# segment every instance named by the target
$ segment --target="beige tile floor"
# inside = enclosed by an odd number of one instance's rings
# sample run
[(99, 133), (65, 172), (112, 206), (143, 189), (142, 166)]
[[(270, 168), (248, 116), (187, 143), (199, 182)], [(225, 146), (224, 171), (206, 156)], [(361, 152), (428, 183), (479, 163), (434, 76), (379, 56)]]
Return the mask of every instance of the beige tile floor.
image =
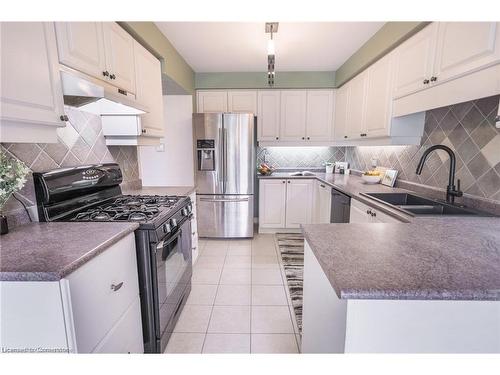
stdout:
[(299, 337), (281, 264), (274, 235), (256, 235), (252, 240), (200, 240), (200, 255), (193, 269), (192, 290), (166, 349), (165, 353), (299, 353)]

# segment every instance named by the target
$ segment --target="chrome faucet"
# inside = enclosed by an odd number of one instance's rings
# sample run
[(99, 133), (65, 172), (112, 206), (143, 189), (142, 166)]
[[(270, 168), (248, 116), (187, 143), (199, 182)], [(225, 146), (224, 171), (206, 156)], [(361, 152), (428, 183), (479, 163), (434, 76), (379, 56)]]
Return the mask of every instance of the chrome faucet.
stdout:
[(460, 189), (460, 179), (457, 180), (457, 187), (455, 187), (455, 176), (456, 160), (454, 152), (448, 147), (444, 145), (433, 145), (426, 149), (423, 154), (420, 160), (416, 170), (416, 174), (420, 175), (427, 157), (432, 151), (439, 149), (443, 150), (448, 153), (450, 159), (449, 178), (448, 185), (446, 191), (446, 202), (453, 204), (455, 197), (460, 197), (464, 194)]

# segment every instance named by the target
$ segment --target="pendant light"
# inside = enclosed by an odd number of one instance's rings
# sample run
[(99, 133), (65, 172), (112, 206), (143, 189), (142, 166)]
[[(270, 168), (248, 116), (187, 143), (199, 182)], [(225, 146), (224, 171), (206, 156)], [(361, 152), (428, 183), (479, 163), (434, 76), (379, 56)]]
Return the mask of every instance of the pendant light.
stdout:
[(265, 32), (270, 34), (270, 38), (267, 45), (268, 68), (267, 70), (268, 84), (270, 87), (274, 86), (275, 70), (275, 45), (273, 37), (273, 33), (276, 33), (278, 30), (278, 22), (270, 22), (265, 24)]

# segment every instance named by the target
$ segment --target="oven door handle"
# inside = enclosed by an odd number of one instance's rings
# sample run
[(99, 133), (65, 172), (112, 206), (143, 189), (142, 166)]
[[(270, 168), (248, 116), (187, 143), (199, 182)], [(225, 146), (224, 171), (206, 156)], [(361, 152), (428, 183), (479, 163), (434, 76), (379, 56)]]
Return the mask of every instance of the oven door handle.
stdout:
[[(182, 229), (179, 229), (174, 235), (165, 242), (166, 241), (161, 241), (156, 247), (155, 252), (156, 252), (163, 249), (163, 248), (171, 243), (179, 237), (182, 233)], [(171, 253), (170, 251), (169, 253), (164, 256), (162, 253), (162, 260), (165, 261), (167, 260)]]

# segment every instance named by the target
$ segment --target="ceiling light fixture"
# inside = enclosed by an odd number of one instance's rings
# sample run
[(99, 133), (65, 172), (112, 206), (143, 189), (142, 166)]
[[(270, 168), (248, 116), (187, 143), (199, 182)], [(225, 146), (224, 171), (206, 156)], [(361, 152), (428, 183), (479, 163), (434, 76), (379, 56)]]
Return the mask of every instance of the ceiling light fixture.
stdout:
[(265, 32), (270, 34), (270, 38), (267, 45), (268, 63), (268, 69), (267, 73), (268, 79), (268, 86), (274, 86), (275, 70), (275, 44), (273, 38), (273, 33), (276, 33), (278, 30), (278, 22), (269, 22), (265, 24)]

